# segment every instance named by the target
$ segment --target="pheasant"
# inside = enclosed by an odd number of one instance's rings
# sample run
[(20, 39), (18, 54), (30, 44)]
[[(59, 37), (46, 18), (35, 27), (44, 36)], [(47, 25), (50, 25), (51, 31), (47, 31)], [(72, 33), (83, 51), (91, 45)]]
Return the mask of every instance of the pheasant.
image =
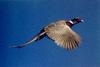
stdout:
[(79, 46), (79, 44), (81, 40), (79, 35), (71, 29), (73, 26), (81, 22), (83, 22), (83, 20), (77, 17), (74, 18), (70, 20), (59, 20), (50, 24), (49, 25), (44, 27), (40, 32), (41, 33), (39, 33), (34, 37), (30, 40), (24, 44), (22, 44), (18, 46), (10, 46), (15, 48), (19, 48), (26, 47), (24, 46), (31, 44), (29, 43), (35, 42), (40, 40), (46, 36), (50, 39), (54, 41), (56, 43), (57, 43), (58, 46), (68, 49), (72, 49), (78, 46)]

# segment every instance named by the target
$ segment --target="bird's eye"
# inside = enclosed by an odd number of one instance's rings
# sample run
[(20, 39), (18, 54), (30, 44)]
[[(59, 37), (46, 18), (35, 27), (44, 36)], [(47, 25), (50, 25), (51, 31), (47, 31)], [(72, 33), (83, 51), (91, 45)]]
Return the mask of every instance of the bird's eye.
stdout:
[(81, 22), (81, 20), (79, 19), (75, 19), (78, 21), (76, 22)]

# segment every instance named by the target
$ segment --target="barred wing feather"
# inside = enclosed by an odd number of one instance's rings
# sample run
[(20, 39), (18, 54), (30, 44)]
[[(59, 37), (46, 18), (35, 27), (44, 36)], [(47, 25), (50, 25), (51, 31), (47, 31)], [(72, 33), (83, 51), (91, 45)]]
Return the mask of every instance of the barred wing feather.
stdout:
[(80, 42), (80, 38), (78, 34), (76, 33), (68, 26), (63, 22), (59, 23), (61, 22), (56, 23), (54, 25), (54, 23), (50, 25), (48, 25), (45, 29), (46, 33), (48, 36), (50, 38), (56, 42), (57, 44), (58, 45), (64, 48), (71, 49), (72, 49), (78, 46)]

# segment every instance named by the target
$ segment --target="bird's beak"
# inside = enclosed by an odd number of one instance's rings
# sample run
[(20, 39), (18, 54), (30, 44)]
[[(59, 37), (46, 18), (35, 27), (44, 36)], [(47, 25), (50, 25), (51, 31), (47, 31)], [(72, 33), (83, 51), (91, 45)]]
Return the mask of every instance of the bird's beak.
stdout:
[(81, 22), (84, 22), (84, 20), (81, 20)]

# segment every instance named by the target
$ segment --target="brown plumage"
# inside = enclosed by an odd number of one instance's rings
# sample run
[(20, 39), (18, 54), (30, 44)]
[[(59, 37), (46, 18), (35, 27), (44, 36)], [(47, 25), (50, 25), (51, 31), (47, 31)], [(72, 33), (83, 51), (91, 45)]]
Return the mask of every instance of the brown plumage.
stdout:
[(82, 20), (79, 19), (81, 18), (74, 18), (74, 19), (67, 21), (69, 20), (60, 20), (50, 24), (42, 29), (40, 33), (34, 37), (32, 37), (34, 38), (24, 44), (17, 46), (12, 46), (10, 47), (20, 48), (25, 46), (35, 41), (37, 41), (41, 39), (46, 36), (47, 36), (51, 39), (56, 43), (57, 43), (58, 46), (69, 49), (72, 49), (78, 46), (80, 42), (80, 36), (71, 29), (72, 26), (82, 21)]
[(66, 21), (64, 20), (60, 20), (62, 21), (59, 21), (55, 23), (53, 23), (51, 24), (46, 27), (45, 26), (45, 31), (49, 38), (50, 38), (55, 41), (56, 44), (57, 42), (57, 45), (62, 46), (60, 47), (71, 49), (77, 47), (80, 42), (80, 37), (73, 31), (72, 30), (67, 24), (66, 26)]

